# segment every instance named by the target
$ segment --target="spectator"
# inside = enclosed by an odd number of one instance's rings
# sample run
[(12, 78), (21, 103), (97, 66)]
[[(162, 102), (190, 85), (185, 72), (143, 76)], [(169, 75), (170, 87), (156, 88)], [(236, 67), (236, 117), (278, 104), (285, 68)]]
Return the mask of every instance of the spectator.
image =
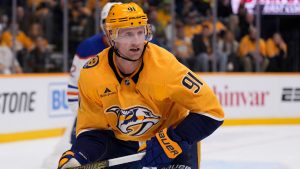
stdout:
[(35, 9), (45, 0), (27, 0), (27, 6), (30, 8)]
[(3, 44), (1, 40), (2, 33), (0, 30), (0, 74), (7, 74), (18, 73), (22, 73), (22, 69), (19, 64), (19, 63), (16, 58), (14, 58), (13, 54), (10, 48)]
[(35, 39), (35, 43), (36, 45), (34, 49), (28, 54), (24, 67), (25, 71), (28, 72), (40, 73), (41, 72), (48, 72), (48, 65), (50, 61), (50, 55), (51, 53), (48, 47), (48, 44), (45, 38), (44, 38), (40, 36)]
[(2, 31), (7, 29), (8, 25), (9, 19), (7, 15), (3, 14), (4, 15), (0, 15), (0, 30)]
[(30, 19), (28, 15), (27, 16), (27, 11), (23, 8), (25, 7), (19, 6), (18, 6), (16, 10), (16, 17), (18, 25), (19, 25), (19, 29), (23, 31), (23, 32), (27, 32), (28, 30)]
[[(211, 13), (207, 13), (209, 14), (208, 19), (204, 20), (202, 23), (202, 25), (206, 25), (209, 29), (209, 30), (212, 34), (214, 30), (212, 29), (214, 29), (213, 16)], [(218, 20), (216, 22), (216, 31), (218, 35), (221, 32), (226, 30), (227, 29), (223, 23)]]
[(34, 21), (37, 22), (39, 22), (41, 24), (42, 28), (44, 31), (44, 35), (47, 40), (51, 43), (53, 42), (56, 37), (54, 33), (55, 31), (54, 26), (56, 25), (54, 24), (56, 21), (54, 19), (52, 10), (49, 2), (44, 2), (40, 3), (36, 10), (35, 15)]
[(170, 15), (172, 10), (171, 7), (171, 3), (166, 1), (161, 1), (161, 2), (158, 7), (160, 8), (157, 8), (157, 14), (158, 22), (160, 22), (163, 27), (166, 27), (171, 21), (171, 15)]
[[(250, 27), (249, 34), (244, 36), (241, 40), (239, 48), (239, 54), (241, 61), (243, 65), (244, 71), (248, 72), (255, 71), (265, 71), (268, 63), (266, 57), (266, 49), (265, 42), (263, 39), (259, 39), (259, 48), (257, 52), (256, 49), (256, 44), (257, 36), (257, 32), (255, 27)], [(258, 63), (260, 65), (260, 69), (254, 69), (256, 63)]]
[(200, 63), (199, 68), (200, 70), (205, 72), (209, 71), (209, 62), (212, 61), (213, 48), (212, 47), (212, 40), (211, 33), (208, 26), (206, 25), (203, 26), (202, 34), (196, 34), (192, 40), (193, 49), (194, 53), (199, 59)]
[(89, 9), (84, 7), (84, 5), (82, 1), (75, 1), (72, 3), (72, 7), (70, 10), (69, 29), (69, 50), (71, 54), (75, 54), (75, 50), (80, 43), (82, 41), (86, 38), (91, 35), (90, 27), (91, 23), (89, 21), (90, 16)]
[(239, 17), (236, 15), (231, 15), (229, 18), (229, 20), (227, 24), (227, 26), (228, 30), (232, 32), (236, 40), (239, 40), (240, 38), (241, 31), (239, 25)]
[(31, 24), (29, 28), (28, 35), (32, 40), (35, 40), (37, 37), (42, 36), (44, 35), (42, 27), (40, 23), (36, 22), (36, 23)]
[[(53, 0), (47, 0), (49, 8), (49, 10), (51, 14), (51, 18), (48, 19), (53, 21), (51, 26), (51, 30), (47, 30), (49, 31), (47, 33), (44, 29), (43, 33), (43, 37), (45, 37), (49, 43), (53, 48), (56, 51), (61, 51), (63, 46), (62, 44), (63, 42), (62, 37), (63, 39), (63, 10), (64, 3), (61, 3), (61, 1)], [(46, 36), (47, 34), (51, 35), (51, 34), (55, 36), (50, 38), (50, 39)], [(42, 24), (41, 22), (38, 23)]]
[(200, 24), (198, 20), (200, 20), (200, 17), (197, 11), (195, 10), (193, 11), (191, 11), (187, 16), (185, 20), (185, 24), (186, 23), (184, 27), (185, 36), (187, 37), (189, 41), (191, 41), (194, 35), (197, 34), (201, 33), (202, 29), (202, 25)]
[(240, 37), (236, 37), (239, 39), (241, 39), (241, 37), (243, 37), (248, 34), (248, 29), (249, 31), (250, 27), (253, 27), (254, 25), (254, 18), (255, 20), (254, 14), (250, 13), (245, 12), (247, 13), (239, 13), (239, 26), (241, 31), (240, 33)]
[(218, 6), (217, 12), (219, 19), (225, 23), (227, 23), (229, 17), (232, 13), (232, 9), (231, 5), (230, 0), (220, 0), (216, 1), (218, 2), (217, 8)]
[(181, 13), (179, 13), (180, 17), (181, 15), (183, 20), (188, 17), (189, 13), (192, 11), (193, 11), (197, 10), (193, 2), (191, 1), (193, 0), (183, 0), (183, 3)]
[(211, 0), (193, 0), (193, 4), (197, 9), (200, 14), (204, 16), (209, 16), (209, 14), (211, 10), (210, 2), (209, 1)]
[[(32, 41), (23, 31), (19, 30), (18, 25), (16, 25), (16, 50), (19, 51), (25, 49), (28, 51), (32, 50), (33, 46), (33, 42)], [(12, 24), (9, 30), (3, 32), (2, 36), (3, 44), (11, 48), (12, 48), (13, 43), (12, 28)]]
[(174, 50), (175, 55), (180, 62), (189, 68), (194, 71), (198, 71), (200, 70), (195, 70), (194, 65), (197, 65), (197, 59), (198, 58), (194, 57), (192, 46), (189, 41), (186, 40), (185, 36), (185, 32), (183, 31), (183, 27), (179, 27), (177, 32), (177, 36), (175, 40), (175, 52)]
[(239, 69), (239, 65), (237, 55), (238, 46), (239, 46), (238, 42), (236, 41), (234, 36), (232, 32), (230, 31), (226, 31), (224, 37), (225, 38), (221, 38), (218, 40), (217, 49), (217, 54), (218, 58), (222, 61), (219, 61), (219, 71), (238, 71)]
[[(86, 0), (85, 7), (89, 9), (90, 11), (94, 11), (97, 6), (97, 0)], [(102, 8), (108, 1), (109, 0), (107, 0), (102, 0), (98, 1), (98, 3), (99, 6), (98, 6), (101, 10)], [(82, 0), (78, 0), (80, 1)]]
[(274, 33), (272, 37), (267, 40), (266, 47), (267, 56), (269, 60), (269, 63), (267, 71), (274, 72), (279, 72), (284, 71), (284, 61), (287, 57), (287, 46), (286, 44), (279, 33)]
[[(155, 43), (160, 45), (166, 49), (170, 49), (171, 46), (168, 46), (168, 40), (170, 41), (172, 35), (171, 34), (170, 27), (166, 29), (162, 24), (163, 23), (159, 22), (158, 13), (157, 8), (155, 6), (151, 6), (149, 9), (149, 23), (151, 23), (153, 31), (153, 32), (155, 39), (156, 42)], [(167, 35), (171, 35), (168, 37), (167, 37)], [(168, 29), (169, 31), (169, 32), (167, 31)], [(170, 38), (168, 39), (166, 38)]]
[[(14, 47), (15, 47), (16, 53), (16, 57), (21, 66), (24, 66), (25, 58), (26, 55), (33, 49), (34, 45), (34, 44), (30, 38), (22, 31), (18, 29), (18, 25), (16, 25), (16, 43)], [(8, 30), (3, 32), (2, 36), (2, 40), (3, 44), (7, 46), (12, 49), (13, 47), (13, 41), (12, 28), (12, 24)]]

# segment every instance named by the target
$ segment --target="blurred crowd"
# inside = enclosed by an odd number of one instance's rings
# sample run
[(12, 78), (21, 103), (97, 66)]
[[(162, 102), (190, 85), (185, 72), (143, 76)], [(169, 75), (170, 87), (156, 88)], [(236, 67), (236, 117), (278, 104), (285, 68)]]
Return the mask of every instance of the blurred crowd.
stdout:
[[(231, 7), (230, 0), (218, 0), (217, 18), (214, 22), (211, 0), (175, 0), (175, 21), (172, 23), (171, 9), (172, 11), (171, 0), (133, 0), (137, 3), (142, 6), (145, 11), (148, 15), (149, 21), (152, 25), (154, 36), (153, 42), (173, 52), (179, 61), (194, 71), (208, 72), (213, 71), (226, 72), (230, 71), (239, 72), (262, 72), (266, 71), (273, 72), (280, 72), (285, 71), (285, 67), (288, 50), (286, 43), (280, 32), (273, 31), (270, 37), (264, 38), (257, 38), (257, 29), (255, 23), (255, 15), (248, 12), (241, 3), (237, 14), (233, 14)], [(17, 25), (12, 26), (12, 0), (1, 0), (0, 5), (0, 74), (40, 72), (61, 72), (63, 63), (62, 55), (63, 37), (63, 6), (64, 4), (62, 0), (26, 0), (17, 2), (16, 15)], [(77, 47), (81, 41), (96, 33), (97, 5), (101, 8), (109, 0), (99, 0), (98, 3), (94, 0), (68, 0), (68, 62), (71, 63)], [(15, 38), (15, 45), (13, 45), (13, 29), (16, 30)], [(175, 34), (172, 33), (172, 26), (174, 26)], [(216, 32), (215, 37), (213, 33)]]

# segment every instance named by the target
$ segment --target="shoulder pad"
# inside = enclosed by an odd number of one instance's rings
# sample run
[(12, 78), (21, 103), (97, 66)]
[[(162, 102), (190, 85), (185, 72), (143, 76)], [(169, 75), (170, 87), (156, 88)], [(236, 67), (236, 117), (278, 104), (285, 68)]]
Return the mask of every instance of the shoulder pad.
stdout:
[(99, 63), (99, 59), (98, 55), (94, 57), (93, 57), (90, 59), (89, 60), (83, 67), (85, 69), (90, 68), (95, 66)]
[(76, 51), (76, 54), (82, 59), (87, 59), (92, 57), (90, 56), (94, 56), (106, 48), (106, 47), (102, 39), (103, 37), (103, 35), (101, 34), (97, 34), (85, 40), (81, 43), (79, 45)]

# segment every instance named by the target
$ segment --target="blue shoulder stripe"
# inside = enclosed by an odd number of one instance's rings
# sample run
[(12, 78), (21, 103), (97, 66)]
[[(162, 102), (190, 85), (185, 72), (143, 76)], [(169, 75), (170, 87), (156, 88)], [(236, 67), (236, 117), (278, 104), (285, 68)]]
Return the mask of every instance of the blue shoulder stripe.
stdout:
[(77, 49), (76, 53), (79, 57), (80, 58), (84, 59), (85, 58), (89, 58), (87, 57), (93, 56), (99, 53), (106, 48), (106, 47), (103, 41), (103, 36), (106, 36), (102, 34), (97, 34), (85, 40), (81, 43), (79, 45)]

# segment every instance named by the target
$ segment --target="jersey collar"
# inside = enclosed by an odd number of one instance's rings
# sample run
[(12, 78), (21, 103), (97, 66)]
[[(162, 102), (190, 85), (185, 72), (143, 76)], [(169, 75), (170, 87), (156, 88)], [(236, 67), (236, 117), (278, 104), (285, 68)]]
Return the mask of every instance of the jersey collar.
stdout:
[[(124, 77), (121, 72), (120, 72), (116, 66), (116, 63), (115, 65), (113, 54), (114, 56), (114, 48), (112, 47), (110, 47), (108, 54), (108, 58), (109, 64), (115, 75), (119, 83), (121, 83), (123, 78), (124, 78)], [(139, 70), (134, 71), (129, 77), (136, 83), (134, 84), (137, 84), (140, 72), (141, 72), (144, 66), (143, 59), (141, 63), (141, 64), (138, 69)], [(146, 47), (148, 43), (146, 43), (143, 50), (142, 54), (142, 58), (143, 57)]]

